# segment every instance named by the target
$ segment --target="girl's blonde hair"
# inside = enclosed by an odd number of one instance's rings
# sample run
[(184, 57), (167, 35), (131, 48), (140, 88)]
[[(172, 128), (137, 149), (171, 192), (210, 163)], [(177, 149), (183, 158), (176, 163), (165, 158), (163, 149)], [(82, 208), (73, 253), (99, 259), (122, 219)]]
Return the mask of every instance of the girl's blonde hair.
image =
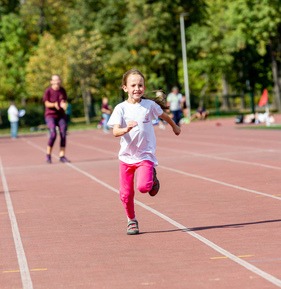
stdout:
[(133, 69), (135, 68), (129, 70), (124, 74), (123, 75), (122, 82), (122, 86), (127, 84), (127, 80), (130, 74), (131, 75), (137, 75), (141, 76), (144, 80), (145, 82), (145, 78), (143, 74), (137, 69)]
[[(166, 104), (166, 96), (163, 90), (157, 90), (152, 92), (156, 94), (154, 97), (150, 97), (142, 96), (143, 99), (149, 99), (154, 101), (164, 110), (168, 108)], [(122, 86), (127, 84), (127, 80), (130, 75), (138, 75), (142, 77), (145, 82), (145, 78), (143, 74), (137, 69), (134, 68), (127, 71), (127, 72), (123, 74), (122, 82)]]

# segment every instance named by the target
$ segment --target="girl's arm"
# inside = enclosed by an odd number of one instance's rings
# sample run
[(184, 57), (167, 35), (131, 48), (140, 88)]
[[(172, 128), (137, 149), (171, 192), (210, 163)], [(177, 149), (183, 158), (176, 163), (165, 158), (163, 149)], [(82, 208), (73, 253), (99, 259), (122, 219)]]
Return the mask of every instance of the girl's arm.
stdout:
[(175, 124), (175, 123), (170, 117), (167, 113), (163, 112), (159, 117), (168, 123), (172, 128), (175, 134), (178, 135), (182, 132), (181, 131), (180, 127)]
[(113, 135), (116, 137), (118, 137), (122, 136), (127, 133), (137, 125), (137, 122), (135, 121), (130, 121), (127, 123), (127, 127), (121, 128), (119, 124), (114, 125), (113, 128)]

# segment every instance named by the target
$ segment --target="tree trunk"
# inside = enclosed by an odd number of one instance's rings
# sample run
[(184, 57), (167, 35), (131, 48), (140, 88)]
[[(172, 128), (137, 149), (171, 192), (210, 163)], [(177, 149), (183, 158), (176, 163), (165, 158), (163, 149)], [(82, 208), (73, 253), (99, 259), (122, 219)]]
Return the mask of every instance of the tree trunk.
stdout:
[(281, 112), (281, 92), (279, 79), (278, 74), (278, 65), (277, 61), (273, 52), (271, 50), (272, 64), (272, 68), (274, 87), (274, 105), (279, 112)]
[(91, 122), (91, 116), (90, 118), (91, 112), (91, 100), (92, 100), (90, 91), (84, 88), (84, 90), (82, 87), (82, 94), (83, 100), (84, 112), (85, 120), (86, 124), (90, 124)]
[(40, 3), (39, 10), (40, 8), (40, 16), (38, 26), (39, 24), (39, 30), (41, 35), (43, 35), (43, 34), (46, 29), (46, 25), (45, 10), (44, 12), (45, 6), (45, 0), (41, 0)]
[(225, 75), (223, 75), (222, 78), (222, 87), (223, 85), (222, 94), (222, 105), (221, 109), (224, 110), (230, 110), (230, 105), (228, 97), (229, 93), (228, 89), (228, 85)]
[(240, 101), (241, 102), (240, 109), (244, 110), (245, 108), (245, 94), (244, 89), (241, 94)]

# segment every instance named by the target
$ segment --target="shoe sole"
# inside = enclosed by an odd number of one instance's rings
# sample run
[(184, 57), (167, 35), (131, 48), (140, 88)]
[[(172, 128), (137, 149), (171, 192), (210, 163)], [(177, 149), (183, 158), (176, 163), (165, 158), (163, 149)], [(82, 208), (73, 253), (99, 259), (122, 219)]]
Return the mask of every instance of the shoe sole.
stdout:
[(132, 232), (127, 232), (127, 235), (138, 235), (139, 233), (139, 231), (136, 231)]
[(154, 196), (158, 194), (160, 188), (160, 184), (158, 180), (157, 179), (156, 184), (154, 184), (152, 189), (151, 190), (150, 192), (149, 190), (149, 195), (153, 197)]

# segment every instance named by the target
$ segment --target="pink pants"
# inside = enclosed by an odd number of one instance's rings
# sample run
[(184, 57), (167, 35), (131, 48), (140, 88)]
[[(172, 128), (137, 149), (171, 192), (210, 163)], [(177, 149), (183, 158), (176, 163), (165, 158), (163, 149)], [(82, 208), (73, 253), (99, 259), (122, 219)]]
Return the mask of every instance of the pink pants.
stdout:
[(138, 163), (132, 164), (127, 164), (123, 162), (120, 162), (120, 198), (122, 202), (126, 212), (128, 218), (133, 219), (135, 218), (134, 203), (134, 197), (135, 193), (134, 188), (134, 176), (136, 171), (137, 176), (136, 181), (136, 186), (138, 190), (142, 193), (147, 193), (152, 189), (153, 183), (153, 170), (154, 164), (150, 161), (146, 160)]

